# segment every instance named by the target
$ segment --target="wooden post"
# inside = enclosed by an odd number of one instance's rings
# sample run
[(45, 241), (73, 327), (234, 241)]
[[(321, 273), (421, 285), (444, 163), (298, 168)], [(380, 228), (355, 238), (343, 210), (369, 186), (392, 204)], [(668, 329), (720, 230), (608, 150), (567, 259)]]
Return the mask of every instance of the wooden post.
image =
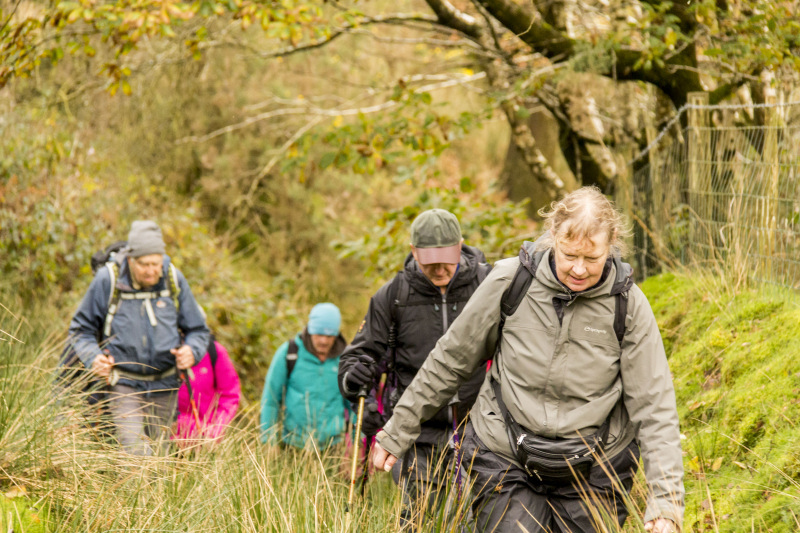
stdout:
[[(708, 229), (703, 225), (706, 218), (703, 199), (705, 190), (704, 186), (709, 174), (709, 109), (689, 109), (689, 119), (687, 155), (688, 164), (687, 188), (689, 205), (696, 219), (690, 226), (689, 239), (690, 252), (697, 258), (708, 259), (710, 254), (700, 253), (703, 247), (695, 247), (699, 240), (704, 243), (713, 243), (713, 239), (707, 233)], [(709, 94), (705, 92), (689, 92), (688, 97), (688, 103), (693, 106), (705, 107), (709, 106)]]
[[(761, 250), (762, 256), (760, 278), (778, 281), (777, 273), (774, 268), (774, 258), (777, 253), (777, 221), (779, 214), (779, 194), (780, 156), (778, 142), (778, 130), (780, 126), (780, 118), (776, 107), (766, 107), (765, 112), (765, 121), (764, 144), (762, 158), (764, 166), (763, 177), (765, 181), (763, 189), (765, 197), (763, 201), (764, 209), (763, 208), (764, 219), (762, 223)], [(767, 98), (766, 103), (772, 104), (776, 103), (774, 98)]]
[[(659, 152), (660, 146), (657, 144), (652, 146), (648, 154), (649, 176), (651, 188), (651, 216), (649, 222), (651, 231), (655, 234), (660, 236), (663, 229), (667, 215), (671, 210), (671, 205), (670, 198), (666, 198), (664, 189), (660, 155)], [(646, 136), (646, 141), (648, 146), (654, 141), (658, 134), (652, 120), (648, 117), (645, 130)]]

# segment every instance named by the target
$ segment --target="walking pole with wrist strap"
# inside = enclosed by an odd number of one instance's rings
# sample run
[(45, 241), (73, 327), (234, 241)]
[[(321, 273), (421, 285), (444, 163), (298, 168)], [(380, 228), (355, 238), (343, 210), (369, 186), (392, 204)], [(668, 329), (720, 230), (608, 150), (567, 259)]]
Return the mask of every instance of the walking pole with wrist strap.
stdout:
[(452, 404), (453, 432), (453, 440), (455, 456), (456, 481), (457, 487), (457, 502), (460, 501), (462, 489), (461, 464), (461, 445), (458, 430), (458, 411), (457, 404)]
[(353, 460), (352, 461), (349, 492), (347, 504), (345, 509), (346, 517), (346, 521), (345, 530), (349, 529), (350, 523), (352, 518), (350, 513), (352, 506), (356, 481), (356, 475), (358, 464), (358, 453), (365, 403), (367, 392), (366, 385), (358, 391), (358, 404), (356, 424), (356, 432), (354, 440)]

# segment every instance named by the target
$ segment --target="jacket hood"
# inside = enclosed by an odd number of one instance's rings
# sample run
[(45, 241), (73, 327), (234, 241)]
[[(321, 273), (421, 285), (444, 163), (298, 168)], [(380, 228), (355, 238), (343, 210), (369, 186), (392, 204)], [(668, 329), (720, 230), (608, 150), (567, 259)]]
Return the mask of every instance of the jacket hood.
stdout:
[[(609, 278), (605, 279), (598, 285), (580, 293), (581, 296), (592, 296), (600, 294), (614, 295), (627, 292), (634, 283), (632, 266), (622, 261), (618, 254), (610, 254), (606, 261), (606, 268), (610, 268)], [(542, 264), (549, 265), (549, 259), (552, 254), (552, 248), (540, 249), (543, 236), (533, 242), (525, 240), (519, 252), (520, 263), (535, 277)], [(571, 298), (578, 294), (571, 291), (561, 283), (548, 267), (539, 279), (545, 281), (553, 289), (566, 294)], [(610, 284), (610, 289), (604, 289)]]
[[(477, 248), (462, 244), (461, 253), (461, 258), (458, 269), (450, 283), (448, 290), (471, 284), (478, 273), (478, 264), (487, 262), (484, 253)], [(439, 294), (439, 290), (422, 272), (412, 254), (408, 253), (404, 263), (404, 268), (408, 281), (414, 288), (423, 293), (428, 292)]]
[[(299, 340), (307, 351), (319, 359), (319, 356), (315, 349), (309, 332), (307, 326), (296, 336), (296, 341)], [(341, 333), (339, 333), (326, 359), (334, 359), (341, 355), (348, 343)]]

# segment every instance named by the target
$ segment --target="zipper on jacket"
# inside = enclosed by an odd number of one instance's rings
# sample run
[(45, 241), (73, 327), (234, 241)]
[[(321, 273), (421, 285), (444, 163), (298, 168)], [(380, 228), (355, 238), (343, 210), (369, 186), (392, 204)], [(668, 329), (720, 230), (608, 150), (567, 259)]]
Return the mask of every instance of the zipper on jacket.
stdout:
[(447, 305), (446, 292), (442, 294), (442, 303), (443, 325), (443, 333), (447, 331), (448, 327), (448, 320)]

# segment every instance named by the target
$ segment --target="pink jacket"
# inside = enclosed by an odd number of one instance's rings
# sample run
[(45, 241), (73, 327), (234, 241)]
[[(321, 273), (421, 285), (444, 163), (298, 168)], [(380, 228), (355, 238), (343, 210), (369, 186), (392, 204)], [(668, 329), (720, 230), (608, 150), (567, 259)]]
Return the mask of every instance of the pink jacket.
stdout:
[(219, 342), (214, 341), (218, 355), (216, 365), (212, 366), (210, 356), (207, 352), (203, 359), (192, 368), (194, 378), (191, 383), (201, 428), (198, 428), (192, 409), (186, 383), (181, 384), (178, 394), (178, 409), (177, 426), (175, 439), (215, 439), (222, 436), (226, 427), (233, 418), (238, 408), (240, 397), (240, 383), (238, 375), (231, 361), (227, 351)]

